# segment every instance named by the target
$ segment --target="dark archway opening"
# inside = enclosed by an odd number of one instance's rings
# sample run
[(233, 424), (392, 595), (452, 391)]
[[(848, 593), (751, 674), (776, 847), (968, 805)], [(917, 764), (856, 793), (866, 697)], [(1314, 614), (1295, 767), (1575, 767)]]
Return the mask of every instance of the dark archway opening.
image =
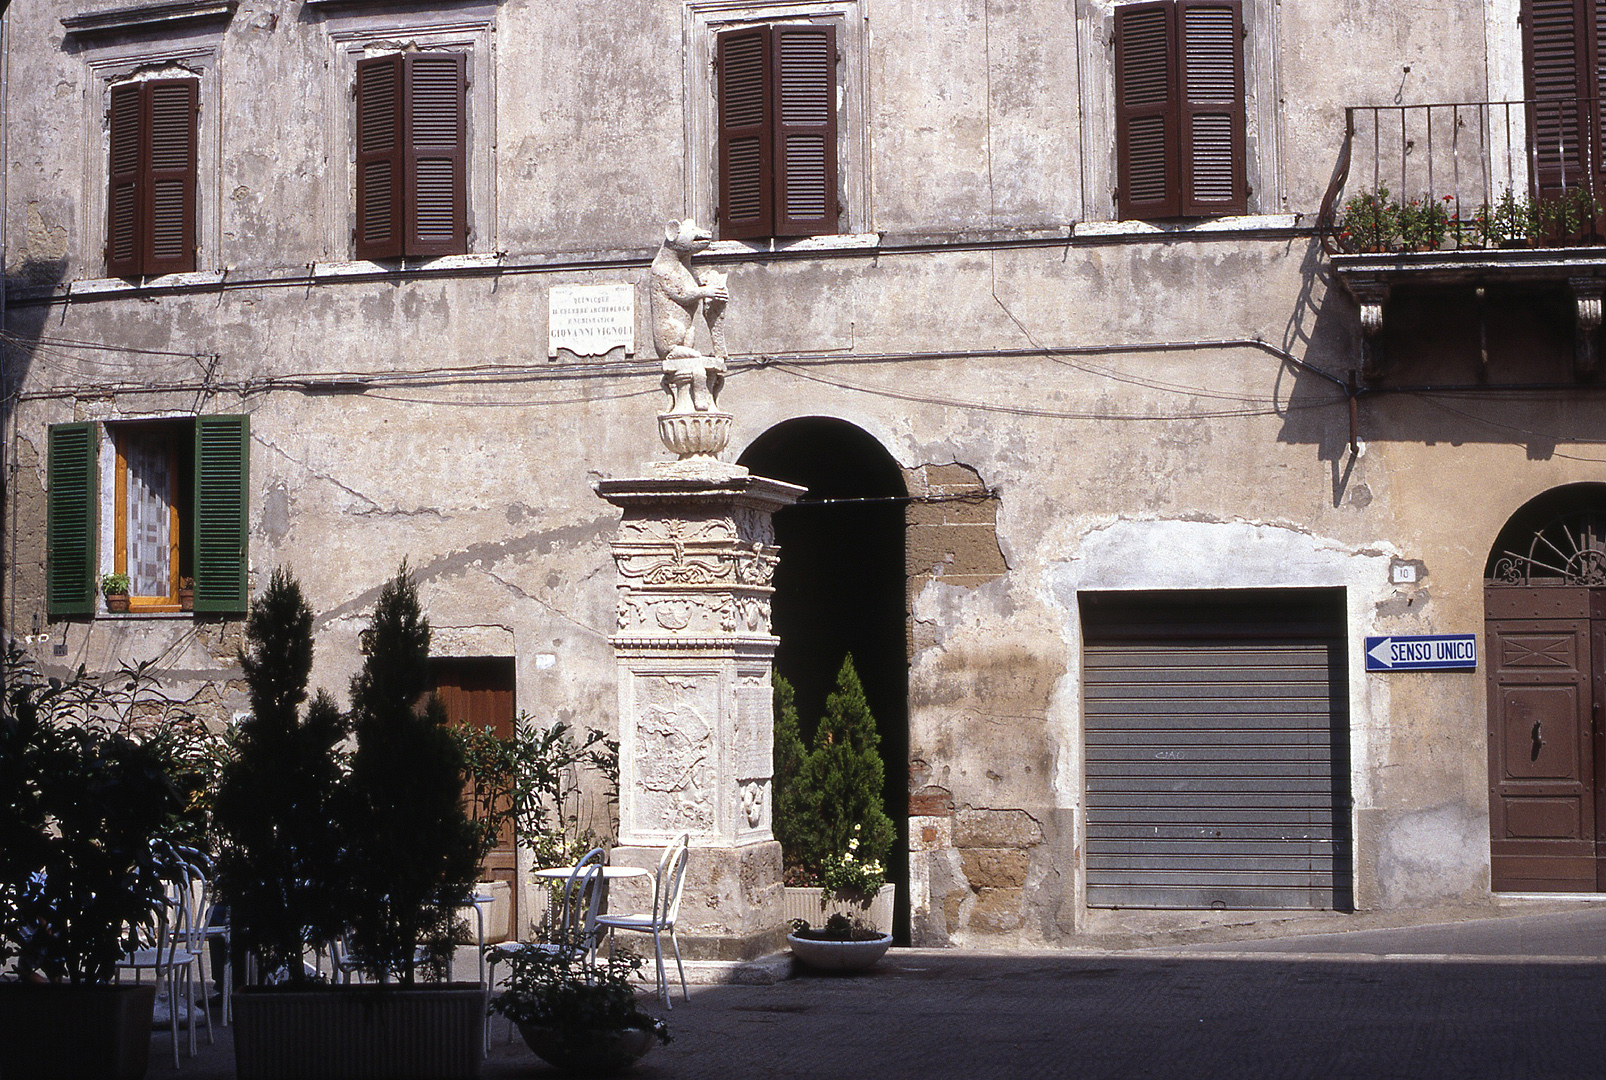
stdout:
[(738, 460), (754, 473), (808, 487), (800, 503), (778, 512), (774, 525), (782, 556), (774, 578), (773, 627), (780, 640), (775, 667), (794, 686), (805, 741), (810, 741), (845, 654), (851, 653), (877, 724), (885, 770), (884, 803), (900, 834), (888, 861), (888, 877), (897, 887), (894, 934), (898, 943), (908, 943), (908, 671), (904, 520), (907, 489), (897, 463), (874, 437), (844, 420), (810, 416), (782, 422), (755, 440)]

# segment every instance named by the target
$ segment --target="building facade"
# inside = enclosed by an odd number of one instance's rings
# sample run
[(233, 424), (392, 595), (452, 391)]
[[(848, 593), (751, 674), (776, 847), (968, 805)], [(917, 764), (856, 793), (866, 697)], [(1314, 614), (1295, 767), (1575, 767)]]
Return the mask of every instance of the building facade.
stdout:
[[(698, 264), (727, 274), (733, 453), (757, 472), (811, 486), (777, 570), (781, 670), (833, 671), (847, 648), (870, 670), (906, 853), (897, 860), (911, 939), (920, 944), (1062, 943), (1135, 933), (1412, 919), (1595, 894), (1606, 823), (1606, 743), (1592, 725), (1606, 692), (1605, 455), (1594, 375), (1604, 260), (1593, 198), (1599, 136), (1593, 20), (1571, 0), (1493, 0), (1471, 6), (1242, 0), (234, 0), (34, 0), (7, 13), (4, 94), (6, 464), (3, 620), (12, 639), (56, 670), (152, 661), (173, 698), (226, 723), (246, 706), (235, 652), (248, 599), (278, 565), (296, 572), (318, 614), (316, 684), (339, 691), (360, 663), (359, 634), (380, 584), (407, 559), (435, 628), (443, 689), (514, 712), (617, 730), (613, 511), (592, 488), (661, 456), (646, 274), (667, 220), (696, 219), (717, 236)], [(1368, 671), (1369, 637), (1476, 635), (1476, 671)], [(110, 614), (96, 585), (113, 571), (131, 577), (131, 611)], [(1381, 209), (1382, 252), (1358, 240), (1369, 195)], [(1502, 199), (1543, 222), (1495, 236)], [(1412, 252), (1398, 213), (1428, 235)]]

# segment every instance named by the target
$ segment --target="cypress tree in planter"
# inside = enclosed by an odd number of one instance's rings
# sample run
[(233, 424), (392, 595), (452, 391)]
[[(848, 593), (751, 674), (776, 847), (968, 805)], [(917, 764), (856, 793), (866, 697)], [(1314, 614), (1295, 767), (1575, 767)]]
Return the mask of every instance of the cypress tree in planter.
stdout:
[(220, 893), (230, 908), (232, 944), (237, 955), (254, 955), (258, 978), (288, 976), (288, 984), (299, 987), (307, 982), (303, 958), (306, 949), (329, 940), (344, 929), (341, 882), (330, 871), (340, 855), (340, 837), (332, 820), (335, 795), (342, 773), (338, 748), (347, 731), (333, 699), (321, 690), (303, 719), (299, 716), (313, 661), (313, 614), (294, 579), (283, 569), (275, 571), (265, 592), (252, 603), (240, 660), (250, 692), (252, 716), (240, 726), (235, 758), (225, 766), (213, 819), (223, 848), (218, 863)]
[[(478, 1076), (483, 1056), (485, 992), (481, 985), (414, 986), (417, 948), (438, 959), (449, 955), (452, 908), (466, 901), (477, 864), (475, 835), (461, 808), (462, 757), (436, 702), (419, 711), (414, 705), (427, 684), (428, 627), (404, 563), (401, 574), (382, 588), (373, 620), (363, 635), (366, 662), (352, 683), (352, 719), (358, 742), (348, 774), (329, 801), (340, 850), (322, 867), (305, 868), (341, 913), (349, 944), (372, 976), (402, 983), (282, 993), (240, 994), (236, 1000), (236, 1072), (240, 1080), (279, 1078), (453, 1078)], [(283, 648), (273, 655), (284, 670), (299, 664), (299, 648)]]
[(349, 944), (370, 975), (413, 984), (419, 965), (438, 971), (450, 957), (456, 907), (468, 902), (479, 864), (479, 836), (462, 808), (464, 756), (439, 700), (431, 693), (421, 709), (417, 706), (428, 687), (429, 626), (420, 609), (415, 585), (404, 563), (398, 575), (381, 590), (371, 625), (363, 637), (367, 653), (362, 670), (351, 680), (352, 708), (357, 743), (342, 810), (350, 872), (356, 891)]
[[(775, 828), (786, 865), (800, 875), (856, 908), (867, 908), (877, 892), (885, 859), (896, 837), (896, 827), (886, 813), (882, 801), (884, 766), (879, 753), (879, 734), (850, 654), (839, 671), (836, 689), (827, 697), (826, 712), (815, 729), (812, 748), (784, 781), (781, 771), (793, 769), (789, 759), (797, 753), (802, 741), (796, 732), (796, 712), (783, 679), (777, 685)], [(834, 888), (837, 879), (855, 882), (853, 888)], [(862, 889), (859, 882), (873, 881), (876, 888)]]

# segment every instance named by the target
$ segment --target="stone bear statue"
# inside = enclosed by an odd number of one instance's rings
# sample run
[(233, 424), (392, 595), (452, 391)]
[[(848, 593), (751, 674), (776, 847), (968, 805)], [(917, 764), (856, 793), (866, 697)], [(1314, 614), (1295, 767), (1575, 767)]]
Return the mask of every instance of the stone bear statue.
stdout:
[[(728, 298), (725, 274), (710, 272), (700, 279), (688, 264), (691, 256), (707, 249), (712, 235), (688, 219), (666, 223), (664, 243), (652, 262), (650, 297), (654, 345), (662, 363), (664, 389), (670, 400), (669, 413), (718, 411), (718, 395), (724, 380), (726, 352), (722, 318)], [(695, 346), (695, 324), (699, 304), (713, 340), (713, 356), (700, 355)]]

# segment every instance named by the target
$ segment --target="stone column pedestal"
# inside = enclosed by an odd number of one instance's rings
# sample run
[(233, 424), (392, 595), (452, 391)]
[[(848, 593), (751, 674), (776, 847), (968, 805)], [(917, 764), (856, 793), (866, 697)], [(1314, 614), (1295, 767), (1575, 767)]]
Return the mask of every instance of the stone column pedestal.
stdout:
[[(617, 658), (620, 729), (620, 845), (613, 853), (614, 863), (654, 868), (666, 844), (686, 832), (692, 843), (677, 932), (686, 959), (746, 961), (784, 948), (781, 855), (771, 829), (772, 735), (772, 662), (777, 642), (770, 625), (771, 580), (778, 557), (771, 516), (803, 493), (801, 487), (746, 474), (747, 470), (706, 459), (664, 465), (655, 476), (601, 481), (597, 494), (625, 512), (612, 548), (619, 574), (617, 634), (612, 638)], [(651, 878), (618, 881), (609, 905), (617, 910), (650, 911)]]

